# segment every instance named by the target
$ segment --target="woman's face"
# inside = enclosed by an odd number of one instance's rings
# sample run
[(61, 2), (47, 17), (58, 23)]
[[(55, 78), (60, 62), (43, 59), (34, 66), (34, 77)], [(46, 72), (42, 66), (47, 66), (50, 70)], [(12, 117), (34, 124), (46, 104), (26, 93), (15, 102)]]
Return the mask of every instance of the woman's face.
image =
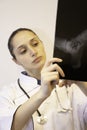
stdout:
[(17, 59), (14, 59), (15, 62), (23, 67), (27, 72), (28, 73), (34, 74), (34, 73), (39, 71), (40, 72), (44, 64), (45, 64), (46, 56), (43, 44), (40, 40), (37, 35), (36, 36), (33, 32), (27, 31), (20, 31), (22, 32), (18, 32), (14, 37), (12, 41), (13, 48), (13, 52), (16, 58)]

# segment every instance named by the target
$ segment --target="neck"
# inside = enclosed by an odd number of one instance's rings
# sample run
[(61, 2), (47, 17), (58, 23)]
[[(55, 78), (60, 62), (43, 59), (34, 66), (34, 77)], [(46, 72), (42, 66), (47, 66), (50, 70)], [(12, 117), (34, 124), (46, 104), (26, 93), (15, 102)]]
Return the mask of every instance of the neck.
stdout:
[(35, 78), (39, 80), (41, 79), (41, 75), (40, 72), (34, 72), (36, 71), (32, 72), (28, 71), (30, 72), (27, 72), (28, 75)]

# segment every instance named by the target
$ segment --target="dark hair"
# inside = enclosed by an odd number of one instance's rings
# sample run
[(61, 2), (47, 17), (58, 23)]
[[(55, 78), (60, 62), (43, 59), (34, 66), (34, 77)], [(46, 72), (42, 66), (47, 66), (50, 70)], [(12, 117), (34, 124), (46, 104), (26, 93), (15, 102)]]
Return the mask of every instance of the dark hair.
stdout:
[(15, 54), (14, 56), (13, 49), (12, 40), (17, 33), (23, 31), (29, 31), (35, 34), (36, 36), (36, 34), (33, 30), (26, 28), (20, 28), (16, 29), (15, 31), (13, 31), (8, 40), (8, 48), (10, 53), (12, 57), (16, 59)]

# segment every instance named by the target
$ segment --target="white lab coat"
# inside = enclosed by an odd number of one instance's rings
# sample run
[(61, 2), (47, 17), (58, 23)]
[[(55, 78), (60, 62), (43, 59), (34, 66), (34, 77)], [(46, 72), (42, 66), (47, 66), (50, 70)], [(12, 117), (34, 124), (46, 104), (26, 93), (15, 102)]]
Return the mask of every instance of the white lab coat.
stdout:
[[(33, 130), (33, 124), (34, 122), (34, 130), (75, 130), (87, 130), (87, 98), (78, 87), (76, 84), (72, 84), (67, 90), (65, 86), (61, 88), (60, 89), (57, 85), (56, 89), (57, 88), (55, 93), (55, 89), (53, 90), (51, 95), (42, 103), (39, 109), (40, 113), (46, 115), (47, 117), (47, 123), (46, 123), (43, 125), (38, 124), (37, 121), (38, 116), (37, 112), (34, 113), (32, 117), (33, 117), (33, 122), (32, 120), (28, 122), (27, 123), (22, 130)], [(18, 85), (18, 84), (16, 81), (15, 83), (8, 86), (2, 87), (0, 91), (0, 130), (11, 130), (11, 127), (14, 114), (18, 107), (23, 103), (28, 100), (27, 96), (25, 95)], [(21, 74), (20, 77), (20, 83), (21, 85), (29, 95), (30, 97), (41, 87), (37, 84), (37, 80), (31, 77)], [(68, 109), (68, 111), (63, 109), (64, 108)], [(67, 93), (68, 91), (68, 95), (67, 97)], [(33, 106), (35, 105), (33, 104), (32, 104)]]

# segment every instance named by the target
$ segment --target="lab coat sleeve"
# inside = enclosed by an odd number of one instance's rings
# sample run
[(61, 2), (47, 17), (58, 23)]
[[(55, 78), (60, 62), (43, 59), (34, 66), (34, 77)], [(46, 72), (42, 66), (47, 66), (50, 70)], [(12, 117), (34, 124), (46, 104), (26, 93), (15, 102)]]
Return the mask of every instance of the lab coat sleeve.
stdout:
[(0, 92), (0, 130), (11, 130), (12, 120), (13, 122), (13, 117), (15, 112), (19, 106), (16, 106), (14, 102), (10, 96), (9, 97), (8, 91), (6, 94), (6, 89), (4, 92)]

